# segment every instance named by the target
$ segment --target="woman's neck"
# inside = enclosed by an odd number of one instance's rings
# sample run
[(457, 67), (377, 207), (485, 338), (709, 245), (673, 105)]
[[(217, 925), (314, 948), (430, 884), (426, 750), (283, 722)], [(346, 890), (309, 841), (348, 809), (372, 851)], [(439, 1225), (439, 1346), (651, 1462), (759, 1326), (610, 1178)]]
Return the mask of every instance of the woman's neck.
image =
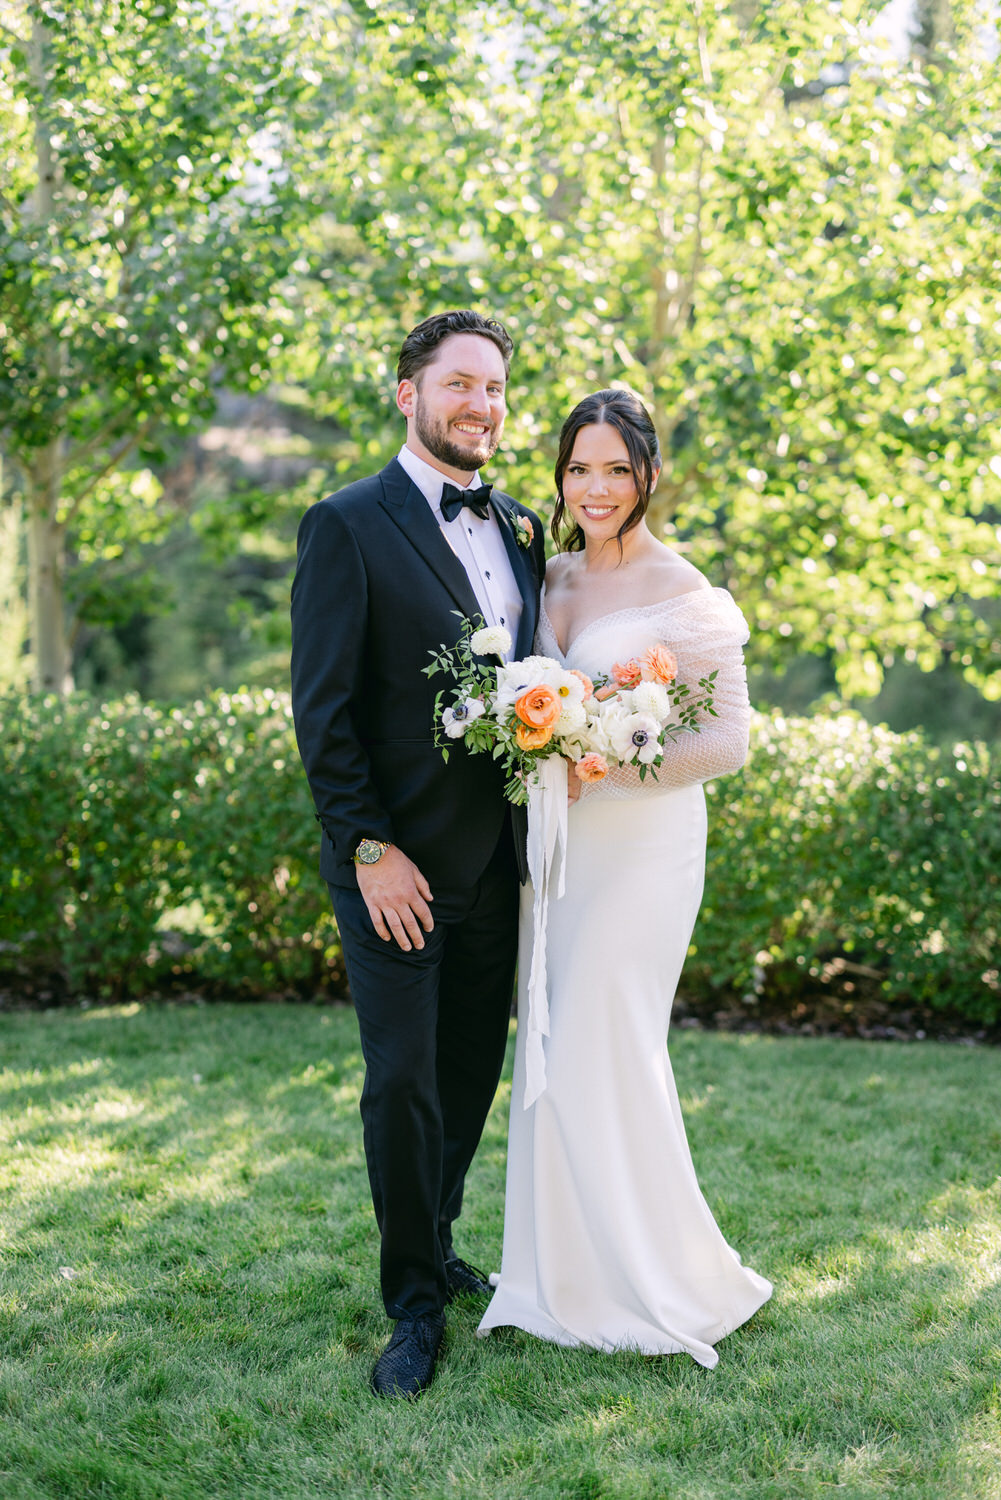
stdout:
[(618, 539), (612, 538), (596, 544), (585, 538), (585, 545), (582, 556), (584, 570), (591, 574), (606, 573), (639, 561), (661, 545), (649, 530), (645, 520), (641, 521), (621, 538), (621, 555)]

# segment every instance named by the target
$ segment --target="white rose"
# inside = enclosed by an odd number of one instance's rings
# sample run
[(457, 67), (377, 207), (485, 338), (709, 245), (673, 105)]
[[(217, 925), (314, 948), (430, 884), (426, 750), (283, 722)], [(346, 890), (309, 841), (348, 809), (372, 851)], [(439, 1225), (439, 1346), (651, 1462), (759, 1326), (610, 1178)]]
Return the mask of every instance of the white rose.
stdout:
[(661, 683), (650, 681), (643, 681), (631, 693), (632, 705), (635, 712), (653, 717), (662, 725), (672, 716), (672, 704), (667, 690)]
[(593, 751), (612, 761), (616, 758), (609, 731), (613, 719), (608, 712), (609, 705), (591, 700), (586, 707), (586, 724), (575, 738), (582, 748), (581, 754)]
[(474, 654), (482, 656), (491, 655), (505, 656), (512, 648), (512, 638), (505, 627), (497, 625), (483, 627), (473, 632), (470, 637), (470, 646)]
[(468, 697), (461, 700), (451, 707), (445, 709), (442, 716), (442, 725), (447, 736), (453, 739), (462, 737), (469, 725), (485, 713), (485, 706), (482, 700), (474, 697)]
[(618, 759), (623, 762), (635, 762), (650, 764), (661, 752), (660, 738), (661, 726), (651, 715), (632, 713), (619, 718), (608, 727), (613, 748)]

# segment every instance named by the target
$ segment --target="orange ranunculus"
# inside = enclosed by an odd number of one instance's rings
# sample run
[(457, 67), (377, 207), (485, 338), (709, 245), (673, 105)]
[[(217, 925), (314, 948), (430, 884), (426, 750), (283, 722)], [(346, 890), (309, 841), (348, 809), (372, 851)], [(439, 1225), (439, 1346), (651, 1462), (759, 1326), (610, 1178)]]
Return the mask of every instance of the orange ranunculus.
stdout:
[(622, 664), (618, 663), (613, 664), (611, 675), (616, 685), (620, 688), (630, 689), (637, 686), (642, 677), (641, 664), (637, 659), (633, 658)]
[(551, 728), (559, 717), (562, 708), (556, 694), (547, 685), (539, 685), (525, 691), (515, 702), (515, 712), (522, 723), (534, 728)]
[(609, 767), (605, 758), (596, 752), (588, 752), (575, 764), (574, 769), (579, 779), (583, 782), (590, 783), (600, 781), (608, 774)]
[(591, 679), (583, 672), (577, 669), (568, 669), (570, 675), (574, 676), (581, 681), (584, 687), (584, 698), (587, 699), (593, 695), (594, 689)]
[(523, 723), (518, 723), (515, 728), (515, 738), (518, 746), (522, 751), (542, 749), (552, 738), (552, 728), (548, 726), (533, 727)]
[(663, 645), (655, 644), (643, 651), (640, 661), (643, 680), (669, 684), (674, 681), (677, 674), (678, 664), (675, 655)]

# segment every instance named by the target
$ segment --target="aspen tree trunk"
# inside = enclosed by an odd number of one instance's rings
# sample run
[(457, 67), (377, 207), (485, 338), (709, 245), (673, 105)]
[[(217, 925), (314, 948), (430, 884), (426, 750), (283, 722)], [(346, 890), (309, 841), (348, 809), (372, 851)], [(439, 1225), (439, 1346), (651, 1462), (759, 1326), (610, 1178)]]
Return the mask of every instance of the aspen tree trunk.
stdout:
[[(60, 486), (63, 472), (64, 440), (56, 433), (38, 452), (27, 476), (26, 495), (28, 516), (30, 633), (34, 659), (35, 686), (38, 690), (64, 694), (72, 688), (71, 671), (65, 617), (64, 576), (65, 525), (59, 519)], [(57, 168), (48, 113), (47, 38), (46, 26), (36, 7), (31, 7), (30, 65), (37, 92), (34, 108), (34, 132), (37, 179), (30, 215), (39, 229), (54, 232), (57, 206)], [(57, 383), (63, 363), (59, 340), (50, 333), (42, 350), (42, 361), (50, 381)]]
[(69, 653), (65, 622), (64, 583), (64, 526), (57, 520), (58, 497), (57, 480), (58, 456), (47, 449), (29, 481), (28, 498), (29, 616), (34, 662), (34, 685), (37, 690), (63, 695), (72, 689)]

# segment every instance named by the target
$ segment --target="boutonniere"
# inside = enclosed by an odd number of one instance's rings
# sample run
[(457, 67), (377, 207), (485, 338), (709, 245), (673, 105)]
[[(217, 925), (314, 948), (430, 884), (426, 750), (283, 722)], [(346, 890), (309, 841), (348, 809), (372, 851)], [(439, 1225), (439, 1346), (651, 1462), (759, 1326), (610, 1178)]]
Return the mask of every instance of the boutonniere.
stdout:
[(534, 536), (534, 530), (530, 519), (520, 515), (515, 518), (515, 536), (519, 545), (527, 549), (531, 546)]

